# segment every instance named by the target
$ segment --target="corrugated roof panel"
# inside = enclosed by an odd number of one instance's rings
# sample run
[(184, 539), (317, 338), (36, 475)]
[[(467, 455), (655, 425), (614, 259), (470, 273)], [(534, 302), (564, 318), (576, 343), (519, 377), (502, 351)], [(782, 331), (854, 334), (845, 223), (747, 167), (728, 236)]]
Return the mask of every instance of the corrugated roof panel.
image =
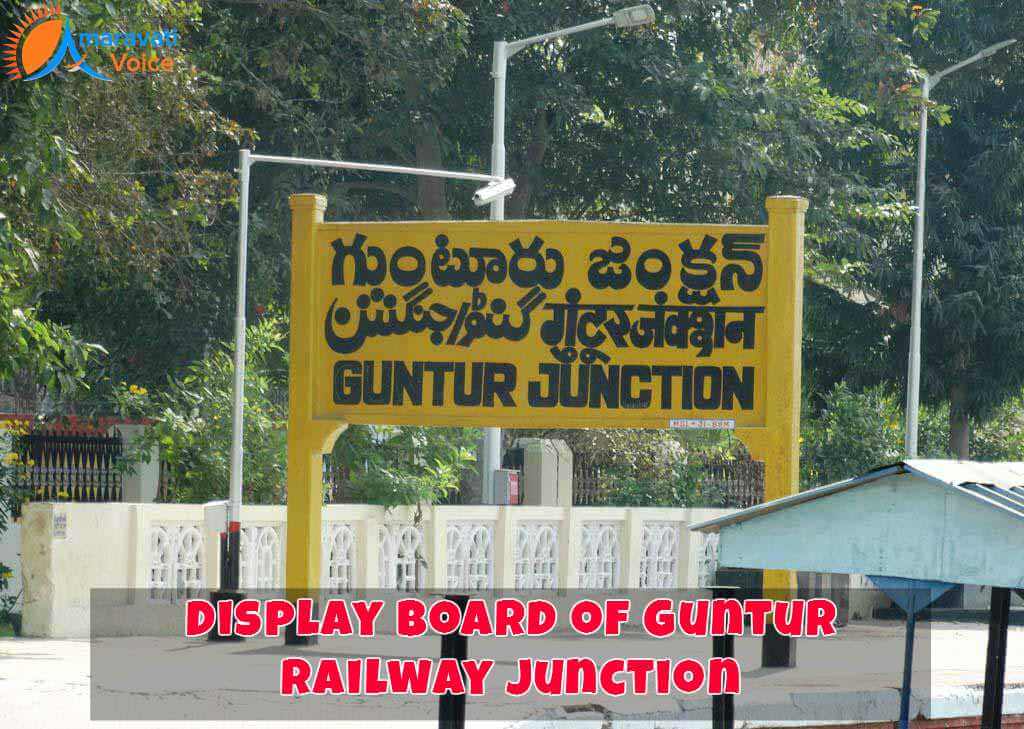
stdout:
[(998, 462), (988, 463), (948, 460), (909, 460), (904, 463), (909, 468), (931, 478), (956, 486), (965, 483), (977, 483), (990, 485), (1004, 489), (1015, 487), (1024, 486), (1024, 462)]
[(915, 459), (879, 468), (848, 480), (822, 486), (690, 526), (693, 530), (716, 531), (722, 527), (820, 498), (845, 490), (858, 487), (890, 475), (911, 472), (938, 485), (953, 488), (992, 507), (1007, 511), (1024, 519), (1024, 462), (1001, 462), (985, 463), (965, 461)]
[(1011, 490), (985, 484), (966, 483), (957, 485), (955, 488), (970, 495), (992, 504), (1001, 506), (1019, 515), (1024, 516), (1024, 497), (1014, 494)]

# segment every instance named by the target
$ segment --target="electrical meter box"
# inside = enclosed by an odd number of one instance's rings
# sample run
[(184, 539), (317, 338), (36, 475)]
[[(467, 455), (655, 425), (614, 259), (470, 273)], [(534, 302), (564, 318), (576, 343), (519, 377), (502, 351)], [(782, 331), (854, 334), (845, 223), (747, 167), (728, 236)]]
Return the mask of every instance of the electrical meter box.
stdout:
[(505, 469), (495, 469), (493, 483), (493, 499), (491, 503), (499, 505), (517, 505), (521, 503), (520, 474), (519, 470)]

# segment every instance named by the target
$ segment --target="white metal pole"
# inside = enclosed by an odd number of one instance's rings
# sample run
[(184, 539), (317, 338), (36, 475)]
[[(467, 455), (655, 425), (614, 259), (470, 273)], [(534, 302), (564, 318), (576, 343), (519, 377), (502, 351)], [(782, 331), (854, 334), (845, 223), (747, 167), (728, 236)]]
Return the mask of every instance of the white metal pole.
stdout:
[(228, 516), (229, 569), (230, 574), (222, 576), (221, 583), (225, 589), (238, 589), (240, 562), (236, 545), (240, 543), (240, 535), (236, 534), (240, 528), (240, 517), (242, 497), (243, 412), (246, 333), (246, 315), (247, 251), (250, 151), (242, 148), (239, 152), (239, 220), (234, 364), (232, 415), (232, 439), (231, 443)]
[(919, 144), (916, 189), (916, 210), (913, 247), (913, 270), (910, 341), (908, 363), (907, 390), (905, 421), (905, 450), (907, 459), (917, 458), (918, 440), (922, 319), (923, 262), (926, 186), (927, 127), (928, 123), (927, 106), (931, 90), (943, 77), (993, 55), (998, 51), (1015, 43), (1017, 39), (1009, 39), (988, 47), (967, 59), (924, 78), (922, 82), (919, 128)]
[[(493, 176), (504, 179), (505, 173), (506, 156), (505, 143), (505, 122), (506, 78), (508, 55), (508, 44), (505, 40), (494, 41), (493, 49), (492, 76), (494, 80), (493, 101), (493, 126), (491, 160), (491, 172)], [(501, 466), (501, 428), (485, 428), (483, 443), (483, 461), (481, 465), (482, 489), (482, 503), (495, 503), (495, 496), (493, 488), (495, 470)], [(504, 221), (504, 197), (495, 200), (491, 205), (490, 212), (491, 221)]]
[(927, 131), (928, 116), (927, 105), (929, 97), (929, 78), (923, 79), (919, 129), (919, 143), (916, 191), (916, 212), (913, 245), (913, 272), (910, 340), (907, 387), (905, 449), (907, 459), (916, 458), (918, 445), (918, 422), (920, 379), (921, 317), (923, 273), (924, 226), (925, 222)]
[(240, 563), (240, 518), (242, 498), (245, 349), (246, 341), (246, 320), (245, 316), (246, 296), (249, 189), (250, 167), (259, 162), (323, 168), (344, 169), (443, 178), (490, 183), (513, 181), (487, 174), (382, 164), (255, 154), (243, 148), (239, 153), (239, 222), (235, 338), (232, 407), (232, 436), (231, 441), (227, 536), (228, 570), (222, 575), (221, 584), (223, 590), (235, 590), (239, 589)]

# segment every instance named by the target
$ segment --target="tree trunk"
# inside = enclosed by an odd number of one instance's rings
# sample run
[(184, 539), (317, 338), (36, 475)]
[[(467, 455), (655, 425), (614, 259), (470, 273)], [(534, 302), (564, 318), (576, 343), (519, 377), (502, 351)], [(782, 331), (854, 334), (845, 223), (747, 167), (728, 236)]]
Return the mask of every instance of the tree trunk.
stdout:
[(967, 406), (967, 389), (965, 384), (958, 384), (951, 387), (950, 392), (949, 433), (949, 451), (952, 456), (960, 460), (969, 460), (970, 425)]
[[(417, 202), (421, 215), (427, 220), (449, 219), (449, 215), (446, 199), (446, 184), (443, 178), (424, 177), (420, 176), (417, 180)], [(417, 166), (425, 168), (443, 169), (440, 135), (436, 122), (431, 119), (426, 121), (421, 125), (415, 148)]]
[(517, 190), (510, 196), (507, 206), (507, 216), (512, 219), (526, 218), (534, 191), (543, 186), (543, 163), (550, 136), (549, 131), (552, 113), (545, 109), (540, 109), (537, 113), (530, 140), (527, 146), (523, 174), (517, 177)]

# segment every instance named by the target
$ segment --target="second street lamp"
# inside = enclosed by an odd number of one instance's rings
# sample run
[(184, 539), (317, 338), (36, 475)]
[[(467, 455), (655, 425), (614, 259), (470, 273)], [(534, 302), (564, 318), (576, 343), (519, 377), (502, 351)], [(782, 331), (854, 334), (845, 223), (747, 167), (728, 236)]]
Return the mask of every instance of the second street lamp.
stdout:
[(986, 58), (1000, 50), (1015, 43), (1017, 39), (1011, 39), (990, 46), (967, 59), (936, 73), (928, 75), (922, 80), (919, 137), (918, 163), (916, 189), (916, 213), (913, 246), (913, 270), (910, 343), (909, 349), (905, 422), (905, 441), (906, 459), (917, 458), (918, 435), (918, 419), (920, 384), (921, 310), (923, 266), (927, 137), (927, 108), (930, 92), (944, 77)]
[[(621, 28), (635, 27), (654, 23), (655, 15), (652, 6), (644, 4), (623, 8), (613, 12), (611, 16), (575, 26), (529, 37), (511, 42), (503, 40), (495, 41), (493, 48), (492, 77), (494, 81), (493, 106), (493, 126), (491, 160), (491, 175), (504, 179), (506, 162), (505, 132), (506, 80), (508, 60), (524, 48), (550, 40), (599, 28), (610, 26)], [(500, 467), (501, 453), (501, 428), (486, 428), (484, 436), (482, 467), (482, 489), (485, 503), (494, 503), (493, 486), (494, 471)], [(504, 221), (504, 195), (491, 202), (490, 220)]]

